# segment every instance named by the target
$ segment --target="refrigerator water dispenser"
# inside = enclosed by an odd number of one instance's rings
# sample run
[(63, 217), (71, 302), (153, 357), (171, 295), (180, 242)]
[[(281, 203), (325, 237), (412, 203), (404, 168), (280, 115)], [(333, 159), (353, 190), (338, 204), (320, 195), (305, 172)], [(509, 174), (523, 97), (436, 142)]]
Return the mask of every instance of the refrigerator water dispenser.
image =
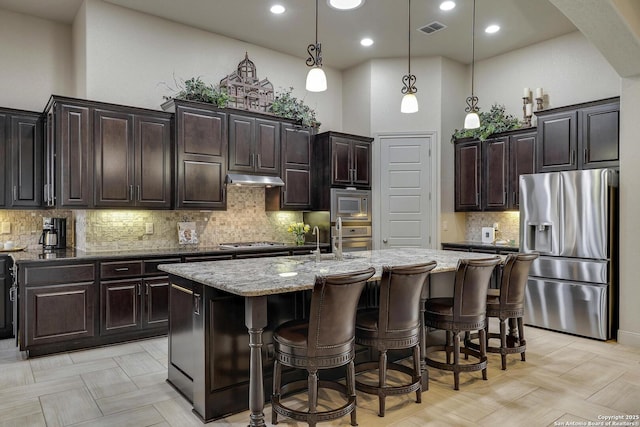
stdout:
[(529, 245), (526, 249), (543, 253), (548, 253), (552, 252), (552, 224), (548, 223), (544, 223), (540, 224), (529, 224), (528, 229), (529, 233), (528, 240)]

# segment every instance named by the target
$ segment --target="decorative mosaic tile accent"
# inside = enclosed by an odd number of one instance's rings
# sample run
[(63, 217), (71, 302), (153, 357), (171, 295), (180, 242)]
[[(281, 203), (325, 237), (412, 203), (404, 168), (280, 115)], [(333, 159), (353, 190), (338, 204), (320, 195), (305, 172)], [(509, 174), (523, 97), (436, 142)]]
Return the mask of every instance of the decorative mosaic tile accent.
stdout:
[(10, 240), (14, 242), (16, 247), (25, 247), (29, 250), (37, 250), (41, 248), (38, 242), (42, 232), (43, 224), (43, 217), (67, 218), (67, 247), (73, 247), (74, 243), (74, 230), (73, 212), (65, 210), (6, 210), (0, 209), (0, 223), (10, 223), (10, 234), (0, 234), (0, 244)]
[[(302, 221), (302, 212), (265, 212), (265, 188), (236, 187), (228, 187), (227, 192), (228, 202), (226, 211), (112, 210), (48, 210), (36, 211), (0, 210), (0, 222), (11, 222), (11, 234), (0, 234), (0, 243), (11, 239), (18, 246), (24, 246), (36, 250), (40, 249), (38, 242), (42, 229), (42, 217), (67, 217), (67, 247), (87, 251), (101, 251), (179, 248), (177, 228), (177, 223), (183, 221), (195, 221), (198, 238), (197, 247), (205, 248), (227, 242), (260, 241), (293, 242), (293, 236), (286, 231), (290, 222)], [(145, 234), (146, 223), (153, 223), (153, 234)]]
[[(208, 211), (102, 210), (75, 211), (76, 217), (76, 234), (77, 248), (88, 251), (103, 251), (176, 248), (181, 247), (178, 243), (177, 222), (195, 221), (198, 244), (193, 246), (204, 248), (227, 242), (256, 241), (267, 241), (288, 242), (293, 241), (292, 236), (285, 231), (290, 221), (302, 221), (302, 212), (265, 212), (265, 188), (239, 187), (231, 186), (227, 189), (227, 211)], [(145, 234), (146, 223), (153, 223), (154, 234)]]
[(496, 221), (499, 225), (499, 232), (496, 236), (496, 239), (501, 239), (509, 241), (513, 240), (519, 245), (519, 212), (469, 212), (466, 216), (466, 221), (465, 240), (474, 241), (481, 241), (482, 232), (482, 227), (491, 227)]

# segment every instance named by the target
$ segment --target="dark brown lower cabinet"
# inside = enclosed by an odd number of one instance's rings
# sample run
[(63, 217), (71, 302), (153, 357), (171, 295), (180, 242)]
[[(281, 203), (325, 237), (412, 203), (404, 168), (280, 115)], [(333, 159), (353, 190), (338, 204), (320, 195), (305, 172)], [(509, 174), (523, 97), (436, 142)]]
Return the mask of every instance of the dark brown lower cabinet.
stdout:
[(148, 328), (161, 327), (166, 328), (168, 324), (169, 296), (169, 283), (167, 275), (162, 277), (147, 279), (143, 279), (142, 286), (144, 294), (143, 296), (142, 325), (143, 328)]
[(157, 278), (147, 279), (138, 278), (104, 282), (100, 283), (101, 293), (101, 334), (110, 334), (154, 328), (166, 328), (168, 323), (168, 278), (165, 276)]
[(27, 345), (33, 345), (59, 343), (77, 339), (95, 337), (94, 320), (96, 302), (95, 287), (94, 282), (83, 283), (30, 287), (26, 288), (25, 298), (27, 311), (30, 313), (29, 320), (26, 325), (25, 338)]

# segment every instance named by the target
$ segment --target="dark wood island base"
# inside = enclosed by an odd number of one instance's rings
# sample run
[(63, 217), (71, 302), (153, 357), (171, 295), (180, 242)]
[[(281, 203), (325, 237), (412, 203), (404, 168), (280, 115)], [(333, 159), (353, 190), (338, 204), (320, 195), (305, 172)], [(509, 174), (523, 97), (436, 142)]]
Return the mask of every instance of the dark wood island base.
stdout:
[[(167, 381), (193, 404), (194, 412), (205, 422), (225, 417), (248, 409), (252, 410), (250, 425), (264, 425), (262, 411), (263, 403), (270, 399), (263, 391), (271, 389), (273, 358), (271, 339), (273, 329), (282, 322), (303, 317), (305, 308), (304, 300), (309, 297), (308, 291), (265, 296), (241, 297), (172, 275), (170, 294), (169, 361)], [(250, 376), (263, 379), (264, 388), (250, 388)]]

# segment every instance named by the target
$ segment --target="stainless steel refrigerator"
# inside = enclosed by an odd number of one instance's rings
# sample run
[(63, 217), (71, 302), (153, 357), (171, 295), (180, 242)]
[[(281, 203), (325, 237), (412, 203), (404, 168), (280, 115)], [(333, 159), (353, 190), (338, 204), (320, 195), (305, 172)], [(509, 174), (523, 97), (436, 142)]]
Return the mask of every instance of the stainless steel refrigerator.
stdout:
[(538, 252), (541, 256), (532, 264), (526, 290), (526, 302), (525, 323), (553, 330), (604, 340), (612, 338), (612, 331), (616, 328), (617, 252), (617, 193), (618, 173), (612, 169), (594, 169), (590, 170), (560, 172), (526, 175), (520, 176), (520, 251), (525, 252)]

